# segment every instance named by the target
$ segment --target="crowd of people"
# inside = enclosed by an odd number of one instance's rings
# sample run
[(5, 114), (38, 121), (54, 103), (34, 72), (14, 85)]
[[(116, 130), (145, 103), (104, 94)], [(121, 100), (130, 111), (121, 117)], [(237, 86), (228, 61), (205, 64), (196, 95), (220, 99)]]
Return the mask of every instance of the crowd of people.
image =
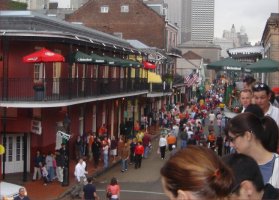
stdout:
[[(257, 200), (262, 199), (279, 199), (279, 174), (278, 135), (279, 113), (278, 104), (279, 88), (274, 88), (270, 89), (268, 85), (256, 82), (254, 78), (249, 77), (244, 80), (244, 87), (239, 94), (239, 100), (242, 106), (241, 113), (237, 114), (232, 118), (227, 121), (224, 131), (225, 139), (219, 141), (224, 143), (223, 150), (226, 155), (221, 158), (221, 152), (214, 152), (211, 143), (218, 145), (218, 141), (209, 130), (208, 138), (209, 146), (199, 145), (190, 145), (174, 154), (165, 164), (161, 170), (162, 182), (166, 195), (171, 199), (253, 199)], [(210, 123), (214, 122), (215, 115), (208, 114)], [(216, 122), (219, 128), (220, 123)], [(235, 150), (232, 153), (231, 149)]]
[[(231, 119), (227, 118), (224, 113), (224, 91), (218, 88), (207, 91), (204, 95), (191, 101), (187, 105), (179, 104), (164, 105), (157, 113), (154, 109), (148, 116), (142, 116), (140, 120), (133, 123), (130, 118), (126, 123), (121, 123), (120, 128), (121, 137), (117, 140), (114, 136), (108, 137), (105, 123), (100, 128), (97, 135), (89, 134), (86, 138), (78, 137), (76, 141), (76, 158), (78, 162), (76, 166), (75, 175), (80, 186), (79, 190), (84, 192), (84, 198), (87, 194), (87, 190), (97, 199), (96, 188), (87, 184), (92, 184), (92, 179), (86, 177), (86, 163), (82, 158), (93, 162), (96, 169), (101, 159), (104, 168), (108, 168), (110, 160), (115, 163), (117, 155), (121, 160), (120, 173), (125, 173), (131, 164), (136, 169), (141, 168), (143, 158), (147, 158), (152, 147), (151, 138), (148, 132), (148, 126), (159, 123), (161, 131), (157, 152), (162, 160), (166, 159), (166, 151), (170, 151), (170, 158), (161, 169), (162, 181), (167, 195), (172, 199), (191, 199), (195, 198), (210, 199), (278, 199), (279, 175), (278, 136), (279, 114), (278, 102), (279, 90), (271, 89), (264, 83), (257, 83), (254, 79), (248, 78), (244, 80), (244, 87), (239, 93), (239, 101), (242, 107), (241, 112)], [(42, 157), (38, 151), (34, 161), (34, 179), (43, 177), (45, 185), (57, 178), (61, 183), (63, 180), (63, 168), (68, 160), (65, 150), (65, 146), (63, 146), (53, 154)], [(120, 199), (120, 187), (114, 177), (106, 190), (109, 199)]]

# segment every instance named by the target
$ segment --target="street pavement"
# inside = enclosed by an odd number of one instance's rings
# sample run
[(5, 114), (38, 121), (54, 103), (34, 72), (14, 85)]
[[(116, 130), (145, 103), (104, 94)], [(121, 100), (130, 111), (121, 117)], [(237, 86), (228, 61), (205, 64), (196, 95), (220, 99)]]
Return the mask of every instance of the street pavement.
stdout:
[[(128, 171), (124, 172), (121, 172), (121, 167), (120, 163), (99, 176), (95, 180), (93, 184), (96, 185), (97, 193), (101, 200), (106, 199), (105, 195), (105, 191), (106, 187), (109, 183), (112, 177), (116, 177), (121, 188), (121, 200), (166, 200), (168, 199), (164, 193), (161, 183), (160, 174), (160, 170), (166, 160), (162, 160), (158, 154), (157, 155), (157, 150), (159, 141), (159, 137), (153, 139), (152, 144), (153, 147), (148, 157), (148, 158), (142, 160), (142, 164), (141, 168), (135, 169), (133, 164), (128, 166)], [(62, 200), (70, 199), (69, 195), (63, 198)], [(166, 154), (169, 155), (169, 152)]]

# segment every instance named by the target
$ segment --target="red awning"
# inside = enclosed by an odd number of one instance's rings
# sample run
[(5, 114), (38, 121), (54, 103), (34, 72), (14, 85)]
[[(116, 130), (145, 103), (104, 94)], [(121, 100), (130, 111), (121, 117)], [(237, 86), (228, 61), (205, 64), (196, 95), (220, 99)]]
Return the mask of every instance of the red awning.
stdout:
[(144, 68), (145, 69), (156, 69), (156, 65), (152, 63), (145, 61), (143, 62)]
[(64, 62), (65, 60), (65, 59), (61, 54), (55, 53), (51, 51), (44, 48), (43, 48), (40, 50), (23, 57), (23, 62), (30, 63), (35, 63), (56, 62)]

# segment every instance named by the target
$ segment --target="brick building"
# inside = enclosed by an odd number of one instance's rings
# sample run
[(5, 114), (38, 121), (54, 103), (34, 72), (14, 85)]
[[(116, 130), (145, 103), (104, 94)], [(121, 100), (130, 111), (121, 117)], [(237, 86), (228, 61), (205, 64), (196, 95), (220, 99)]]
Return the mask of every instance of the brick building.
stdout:
[(125, 39), (136, 39), (146, 44), (151, 47), (155, 47), (166, 50), (167, 44), (171, 42), (173, 47), (175, 47), (177, 43), (177, 30), (168, 24), (165, 20), (164, 16), (160, 15), (141, 1), (137, 0), (116, 0), (112, 1), (108, 0), (93, 0), (88, 2), (76, 11), (65, 18), (66, 21), (77, 22), (82, 22), (85, 26), (99, 30), (108, 33), (116, 35)]

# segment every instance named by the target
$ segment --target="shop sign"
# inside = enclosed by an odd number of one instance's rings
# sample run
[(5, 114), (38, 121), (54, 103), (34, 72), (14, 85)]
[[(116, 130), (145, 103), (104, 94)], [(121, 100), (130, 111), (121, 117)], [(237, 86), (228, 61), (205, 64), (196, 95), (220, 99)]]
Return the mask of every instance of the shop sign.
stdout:
[(42, 128), (41, 121), (37, 120), (31, 120), (31, 132), (35, 134), (41, 135), (42, 133)]

